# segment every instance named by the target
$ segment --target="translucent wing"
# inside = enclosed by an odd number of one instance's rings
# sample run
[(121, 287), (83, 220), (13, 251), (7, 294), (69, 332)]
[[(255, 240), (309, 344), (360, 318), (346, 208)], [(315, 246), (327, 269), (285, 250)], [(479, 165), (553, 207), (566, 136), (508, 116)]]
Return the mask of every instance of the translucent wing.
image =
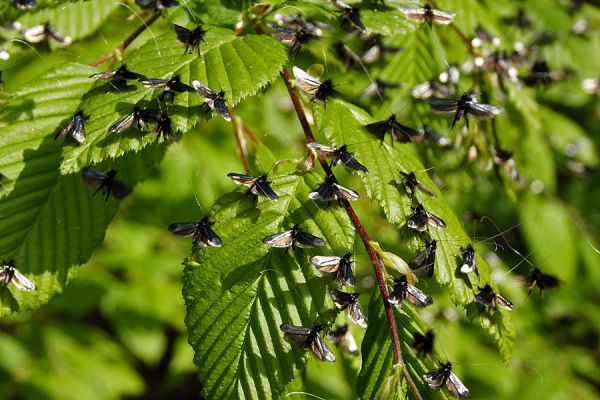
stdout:
[(85, 120), (83, 117), (75, 116), (73, 122), (73, 127), (71, 133), (72, 137), (80, 144), (84, 142), (85, 140)]
[(227, 176), (231, 178), (234, 183), (250, 188), (253, 185), (257, 178), (248, 175), (242, 174), (233, 173), (229, 173)]
[(330, 273), (337, 272), (340, 267), (342, 257), (332, 256), (314, 256), (310, 258), (310, 262), (318, 269), (323, 272)]
[(330, 201), (338, 200), (336, 188), (334, 187), (333, 183), (328, 183), (326, 182), (318, 187), (312, 192), (309, 193), (309, 198), (313, 200)]
[(101, 186), (107, 177), (104, 173), (100, 172), (88, 167), (84, 167), (82, 171), (82, 179), (85, 184), (93, 188), (97, 188)]
[(192, 84), (198, 94), (202, 97), (206, 99), (213, 99), (216, 94), (216, 92), (215, 92), (201, 82), (197, 80), (192, 80)]
[(293, 246), (300, 248), (304, 248), (319, 247), (325, 245), (325, 242), (320, 238), (312, 235), (308, 233), (302, 231), (298, 231), (295, 235), (293, 239)]
[(336, 194), (336, 198), (342, 200), (350, 200), (354, 201), (359, 199), (359, 194), (351, 189), (342, 186), (336, 183), (332, 183), (335, 189)]
[(311, 350), (316, 357), (321, 361), (335, 362), (336, 358), (320, 336), (317, 334), (312, 341), (310, 345)]
[(433, 111), (437, 113), (448, 114), (453, 114), (457, 112), (458, 108), (458, 101), (454, 99), (443, 99), (433, 98), (429, 99), (429, 103)]
[(306, 93), (311, 94), (315, 94), (319, 88), (321, 84), (320, 80), (310, 75), (298, 67), (294, 66), (293, 69), (293, 73), (296, 79), (297, 84), (300, 89)]
[(433, 18), (433, 22), (434, 21), (440, 24), (446, 25), (452, 23), (453, 20), (456, 14), (455, 13), (443, 11), (432, 9)]
[(427, 220), (428, 220), (426, 212), (423, 210), (422, 206), (418, 205), (415, 209), (413, 214), (408, 218), (407, 222), (407, 226), (418, 231), (423, 232), (427, 230)]
[(211, 227), (211, 223), (207, 221), (201, 221), (198, 225), (198, 227), (194, 236), (194, 243), (202, 245), (204, 247), (210, 246), (214, 247), (218, 247), (222, 246), (222, 241), (220, 237), (215, 233)]
[(131, 127), (135, 122), (136, 120), (134, 115), (133, 113), (128, 115), (120, 121), (116, 123), (112, 126), (110, 128), (110, 132), (117, 133), (121, 133), (125, 131)]
[(340, 286), (355, 286), (355, 277), (352, 270), (351, 262), (343, 258), (340, 263), (340, 268), (337, 273), (336, 277)]
[(178, 40), (185, 44), (189, 44), (192, 42), (193, 38), (192, 31), (182, 26), (175, 24), (174, 23), (174, 27)]
[(69, 36), (55, 30), (48, 26), (46, 27), (48, 35), (57, 43), (57, 44), (65, 46), (71, 44), (73, 39)]
[(432, 304), (433, 300), (431, 297), (410, 284), (407, 284), (407, 298), (409, 302), (418, 307), (425, 307)]
[(422, 376), (431, 388), (440, 390), (445, 384), (446, 382), (446, 375), (443, 368), (428, 373)]
[(231, 121), (231, 116), (226, 105), (225, 100), (221, 97), (220, 96), (216, 98), (208, 101), (209, 107), (218, 114), (222, 116), (226, 121)]
[(470, 101), (467, 102), (468, 108), (468, 113), (469, 115), (479, 119), (483, 119), (490, 118), (503, 112), (503, 107), (487, 104), (478, 103)]
[(456, 397), (461, 398), (465, 398), (470, 397), (470, 392), (466, 387), (458, 378), (453, 372), (450, 372), (446, 380), (446, 386), (450, 393)]
[(264, 243), (276, 248), (286, 248), (291, 247), (294, 242), (293, 230), (292, 230), (281, 233), (279, 233), (272, 235), (268, 236), (263, 239), (263, 243)]
[(165, 88), (169, 80), (163, 79), (157, 79), (144, 77), (139, 79), (139, 81), (144, 87), (149, 88)]
[(283, 332), (285, 337), (293, 341), (301, 343), (305, 343), (308, 339), (311, 333), (311, 329), (303, 327), (290, 324), (280, 324), (280, 328)]
[(509, 311), (512, 311), (514, 307), (512, 303), (509, 300), (497, 293), (495, 295), (495, 301), (497, 305)]
[(13, 268), (11, 281), (15, 286), (17, 288), (24, 291), (33, 291), (37, 289), (35, 283), (24, 276), (15, 268)]
[(169, 225), (168, 229), (174, 234), (178, 236), (185, 237), (193, 235), (196, 230), (198, 226), (198, 222), (188, 222), (186, 223), (173, 223)]
[(357, 301), (356, 300), (347, 308), (348, 312), (348, 316), (351, 321), (355, 324), (361, 327), (366, 329), (367, 327), (367, 322)]
[(280, 41), (287, 44), (291, 44), (295, 42), (297, 36), (297, 32), (283, 28), (273, 24), (267, 23), (271, 30), (271, 35)]
[(264, 179), (260, 179), (255, 180), (254, 184), (251, 188), (251, 192), (257, 195), (262, 196), (274, 201), (278, 201), (278, 196), (273, 190), (270, 186), (270, 182), (269, 182)]
[(121, 200), (128, 196), (131, 192), (132, 191), (131, 187), (130, 187), (124, 183), (118, 180), (114, 179), (111, 183), (110, 187), (110, 191), (113, 196), (117, 199)]
[(427, 22), (426, 11), (424, 8), (410, 7), (400, 7), (399, 10), (401, 12), (409, 19), (419, 22)]
[(26, 41), (32, 43), (39, 43), (46, 39), (47, 35), (45, 25), (39, 25), (28, 29), (24, 31), (23, 35)]
[(439, 217), (429, 212), (426, 212), (427, 217), (427, 221), (429, 225), (438, 229), (441, 230), (445, 229), (446, 225), (444, 221)]
[(334, 147), (326, 146), (315, 142), (311, 142), (306, 144), (307, 147), (313, 150), (318, 154), (323, 156), (327, 158), (331, 158), (335, 157), (337, 153), (336, 152), (337, 149)]
[(346, 152), (342, 152), (337, 161), (337, 165), (341, 165), (350, 170), (359, 171), (367, 173), (368, 169), (363, 165), (358, 162), (353, 156)]

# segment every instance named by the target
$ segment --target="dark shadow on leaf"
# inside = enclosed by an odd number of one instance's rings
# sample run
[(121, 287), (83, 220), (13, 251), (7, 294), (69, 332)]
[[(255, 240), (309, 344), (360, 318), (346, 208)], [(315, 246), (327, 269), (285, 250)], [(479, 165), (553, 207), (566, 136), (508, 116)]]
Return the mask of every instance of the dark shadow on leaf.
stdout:
[(23, 114), (26, 114), (28, 118), (32, 119), (33, 117), (32, 112), (35, 106), (35, 102), (31, 99), (27, 99), (19, 103), (12, 102), (6, 107), (2, 111), (2, 121), (8, 123), (14, 122), (18, 120)]

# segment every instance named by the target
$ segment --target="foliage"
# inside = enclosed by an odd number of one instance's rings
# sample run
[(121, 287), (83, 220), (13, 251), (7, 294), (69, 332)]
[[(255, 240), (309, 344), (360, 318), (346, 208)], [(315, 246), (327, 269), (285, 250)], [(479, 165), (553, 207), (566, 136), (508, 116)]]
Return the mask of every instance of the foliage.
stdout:
[[(599, 58), (580, 55), (598, 53), (600, 10), (591, 5), (577, 6), (549, 0), (530, 3), (443, 0), (434, 7), (458, 13), (452, 26), (417, 24), (399, 12), (400, 2), (354, 2), (369, 33), (381, 34), (384, 45), (404, 48), (371, 65), (348, 65), (338, 59), (330, 45), (340, 40), (360, 55), (364, 38), (343, 20), (330, 2), (299, 1), (290, 6), (275, 0), (267, 7), (245, 1), (187, 0), (156, 15), (141, 11), (134, 1), (39, 1), (36, 11), (17, 10), (8, 2), (0, 3), (0, 45), (11, 57), (0, 63), (4, 81), (0, 103), (0, 259), (16, 259), (19, 270), (38, 285), (34, 293), (0, 286), (0, 392), (14, 398), (147, 398), (273, 398), (310, 394), (324, 398), (414, 398), (404, 375), (410, 374), (422, 398), (450, 398), (448, 392), (431, 390), (421, 376), (448, 358), (475, 398), (596, 397), (598, 368), (595, 287), (599, 257), (597, 192), (598, 138), (589, 134), (597, 126), (599, 101), (583, 83), (598, 78)], [(307, 195), (324, 180), (324, 172), (305, 148), (306, 140), (279, 72), (295, 65), (305, 69), (321, 63), (339, 94), (325, 103), (303, 101), (317, 143), (345, 145), (370, 172), (354, 174), (334, 166), (337, 180), (361, 194), (354, 207), (385, 266), (383, 273), (388, 286), (430, 238), (438, 241), (434, 278), (421, 277), (415, 285), (433, 297), (434, 305), (421, 310), (407, 304), (393, 312), (405, 364), (396, 364), (383, 297), (359, 234), (343, 206), (310, 201)], [(324, 335), (347, 320), (345, 313), (337, 314), (329, 292), (338, 284), (308, 262), (311, 255), (340, 255), (354, 253), (359, 301), (370, 325), (365, 329), (349, 326), (359, 344), (361, 357), (348, 356), (328, 341), (338, 361), (321, 364), (298, 344), (286, 342), (279, 324), (324, 325)], [(412, 98), (410, 89), (491, 50), (509, 53), (533, 43), (519, 64), (517, 83), (492, 71), (463, 72), (455, 93), (474, 89), (482, 102), (503, 105), (505, 112), (491, 120), (451, 126), (451, 119), (434, 115), (426, 102)], [(176, 137), (172, 142), (156, 140), (152, 124), (143, 131), (109, 132), (136, 105), (154, 108), (161, 91), (130, 82), (123, 88), (88, 76), (123, 64), (144, 76), (165, 79), (178, 75), (184, 83), (199, 80), (217, 92), (222, 90), (233, 117), (231, 124), (211, 112), (195, 92), (178, 93), (168, 107)], [(321, 38), (309, 41), (296, 59), (266, 30), (277, 14), (301, 14), (332, 26)], [(424, 122), (453, 140), (449, 148), (423, 143), (393, 143), (377, 140), (363, 127), (393, 114), (404, 124), (418, 129)], [(103, 171), (114, 169), (126, 184), (136, 188), (122, 203), (96, 194), (80, 182), (81, 170), (88, 165)], [(200, 249), (166, 231), (169, 223), (197, 220), (206, 215), (216, 222), (213, 228), (223, 241), (223, 247)], [(324, 248), (288, 251), (267, 247), (262, 238), (296, 225), (326, 241)], [(226, 179), (227, 172), (243, 172), (246, 153), (251, 175), (267, 174), (280, 200), (255, 199)], [(9, 29), (15, 20), (25, 29), (47, 22), (74, 40), (67, 48), (51, 43), (27, 44), (20, 29)], [(406, 225), (416, 201), (446, 222), (446, 229), (417, 233)], [(515, 310), (481, 311), (473, 297), (486, 282), (513, 302)], [(52, 137), (79, 109), (90, 115), (84, 144)], [(192, 28), (199, 23), (208, 28), (198, 54), (187, 54), (173, 31), (173, 23)], [(562, 281), (558, 291), (527, 294), (526, 277), (534, 264)], [(547, 85), (529, 87), (523, 83), (534, 60), (546, 60), (556, 80)], [(411, 349), (414, 332), (436, 331), (435, 357), (421, 359)], [(520, 177), (513, 181), (493, 158), (492, 145), (512, 152)], [(404, 85), (369, 100), (359, 95), (375, 78)], [(412, 199), (400, 172), (411, 172), (438, 195), (433, 199), (418, 191)], [(480, 275), (460, 273), (461, 250), (474, 244)], [(533, 26), (521, 29), (504, 22), (522, 6)], [(478, 47), (469, 42), (480, 26), (501, 40)], [(148, 24), (132, 42), (119, 46), (143, 21)]]

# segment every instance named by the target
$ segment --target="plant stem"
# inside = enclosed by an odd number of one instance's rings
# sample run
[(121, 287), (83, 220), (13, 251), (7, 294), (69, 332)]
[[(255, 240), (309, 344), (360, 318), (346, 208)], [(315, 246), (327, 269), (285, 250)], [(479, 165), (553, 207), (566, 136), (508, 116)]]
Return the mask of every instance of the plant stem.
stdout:
[(123, 51), (142, 33), (153, 23), (160, 17), (160, 13), (154, 13), (149, 19), (140, 26), (116, 48), (112, 51), (105, 54), (89, 65), (96, 67), (101, 64), (105, 61), (111, 58), (115, 58), (115, 50)]
[[(383, 300), (392, 341), (394, 364), (404, 364), (396, 323), (391, 306), (388, 301), (388, 293), (387, 286), (384, 280), (380, 261), (370, 243), (371, 239), (353, 208), (348, 202), (344, 202), (344, 207), (349, 217), (356, 229), (370, 258), (376, 277)], [(299, 119), (308, 143), (315, 142), (315, 139), (303, 109), (301, 101), (296, 91), (292, 86), (290, 82), (290, 75), (288, 69), (284, 66), (281, 74), (291, 98), (296, 112)], [(403, 368), (404, 374), (411, 389), (417, 399), (423, 400), (414, 382), (407, 369)], [(337, 181), (329, 165), (323, 157), (319, 156), (318, 158), (321, 165), (328, 176), (332, 176), (337, 183)]]
[(232, 121), (233, 129), (240, 158), (241, 158), (244, 169), (247, 174), (251, 173), (250, 167), (248, 159), (247, 147), (247, 143), (246, 139), (244, 135), (244, 128), (243, 123), (240, 117), (235, 114), (233, 110), (229, 110), (232, 115)]

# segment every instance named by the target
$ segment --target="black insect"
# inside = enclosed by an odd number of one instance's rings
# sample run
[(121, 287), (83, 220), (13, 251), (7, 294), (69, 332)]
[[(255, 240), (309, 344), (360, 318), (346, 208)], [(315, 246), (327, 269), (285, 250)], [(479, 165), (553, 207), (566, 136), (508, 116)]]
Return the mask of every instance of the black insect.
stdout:
[(247, 175), (234, 173), (229, 173), (227, 176), (231, 178), (233, 182), (239, 185), (244, 186), (248, 188), (248, 193), (252, 194), (256, 196), (260, 196), (265, 197), (273, 201), (277, 201), (278, 197), (276, 193), (272, 190), (270, 186), (272, 182), (267, 180), (267, 175), (263, 175), (259, 177), (255, 177)]
[(144, 77), (139, 79), (139, 81), (143, 86), (147, 88), (158, 89), (163, 89), (163, 92), (160, 98), (161, 102), (164, 99), (167, 93), (171, 94), (171, 100), (172, 102), (176, 93), (193, 92), (195, 91), (194, 88), (188, 85), (181, 82), (179, 76), (175, 76), (170, 79), (162, 79), (148, 78)]
[(410, 268), (414, 270), (418, 273), (425, 273), (428, 277), (432, 277), (434, 273), (435, 265), (435, 257), (437, 246), (436, 240), (432, 240), (431, 242), (426, 242), (424, 250), (413, 259), (409, 263)]
[(359, 171), (367, 173), (368, 172), (367, 168), (358, 162), (353, 156), (353, 154), (347, 151), (347, 146), (343, 145), (339, 147), (332, 147), (319, 144), (315, 142), (307, 143), (307, 147), (315, 151), (319, 155), (332, 160), (330, 166), (337, 165), (341, 165), (350, 170)]
[(422, 135), (415, 138), (415, 142), (421, 143), (426, 141), (440, 146), (448, 146), (451, 144), (451, 140), (447, 137), (440, 134), (434, 131), (427, 125), (423, 125), (423, 128), (419, 129), (420, 134)]
[(528, 278), (529, 288), (528, 290), (529, 294), (537, 287), (542, 295), (544, 289), (557, 289), (560, 285), (560, 281), (555, 277), (544, 273), (537, 267), (533, 269)]
[(499, 294), (494, 291), (488, 283), (484, 288), (480, 288), (480, 292), (475, 295), (475, 301), (489, 307), (495, 309), (499, 306), (509, 311), (513, 310), (513, 304), (508, 300)]
[(339, 311), (347, 310), (348, 318), (355, 324), (363, 328), (367, 328), (367, 322), (361, 310), (357, 300), (359, 295), (359, 292), (349, 293), (343, 292), (335, 289), (331, 289), (331, 295), (333, 300), (336, 306)]
[(351, 49), (343, 43), (338, 41), (333, 44), (332, 48), (334, 52), (338, 58), (343, 64), (346, 69), (356, 65), (361, 65), (362, 61), (359, 55), (358, 55)]
[(462, 249), (461, 253), (462, 257), (462, 263), (460, 269), (461, 272), (466, 274), (470, 272), (475, 272), (478, 278), (479, 276), (478, 265), (476, 259), (474, 249), (470, 243), (466, 248)]
[(386, 91), (391, 90), (397, 89), (402, 87), (402, 83), (395, 83), (384, 81), (379, 79), (375, 79), (372, 83), (367, 86), (360, 94), (360, 97), (365, 97), (382, 96)]
[(307, 33), (313, 36), (318, 37), (322, 36), (324, 29), (328, 31), (332, 30), (332, 26), (323, 22), (319, 21), (309, 18), (304, 19), (299, 15), (288, 15), (276, 13), (274, 18), (278, 25), (283, 25), (289, 29), (297, 32), (298, 31), (303, 30)]
[(501, 166), (508, 177), (513, 180), (518, 180), (519, 176), (515, 161), (512, 157), (512, 153), (495, 146), (491, 146), (491, 150), (493, 158), (493, 162), (497, 165)]
[(222, 247), (222, 241), (218, 235), (212, 229), (214, 222), (209, 221), (208, 217), (204, 217), (198, 222), (173, 223), (169, 225), (168, 229), (174, 234), (178, 236), (187, 237), (192, 236), (192, 241), (194, 245), (198, 245), (204, 248), (209, 247)]
[(391, 135), (393, 145), (394, 140), (403, 143), (413, 142), (416, 138), (422, 134), (416, 130), (401, 124), (397, 121), (396, 117), (393, 113), (388, 119), (366, 125), (365, 128), (378, 139), (382, 141), (385, 139), (385, 134), (388, 133)]
[(343, 326), (339, 327), (328, 335), (329, 340), (334, 344), (341, 346), (343, 350), (352, 355), (359, 355), (359, 350), (354, 337), (348, 329), (348, 324)]
[(431, 26), (434, 22), (440, 24), (446, 25), (451, 24), (456, 14), (455, 13), (436, 10), (431, 8), (428, 4), (425, 4), (423, 8), (407, 7), (401, 7), (400, 10), (408, 19), (419, 22), (424, 22)]
[(358, 8), (352, 7), (340, 0), (331, 0), (332, 4), (336, 7), (341, 14), (342, 18), (346, 19), (350, 23), (362, 31), (366, 31), (366, 28), (362, 22), (360, 16), (360, 12)]
[(111, 195), (115, 198), (121, 200), (128, 196), (131, 193), (132, 189), (124, 183), (116, 178), (117, 171), (113, 170), (108, 171), (106, 174), (95, 170), (86, 166), (82, 171), (82, 181), (88, 186), (96, 189), (94, 195), (100, 191), (105, 197), (105, 201), (108, 201), (109, 196)]
[(405, 185), (409, 190), (411, 194), (411, 197), (413, 197), (417, 189), (423, 193), (433, 198), (437, 198), (436, 194), (424, 185), (418, 180), (413, 172), (407, 173), (400, 171), (400, 174), (403, 176)]
[(84, 114), (83, 110), (80, 110), (74, 114), (74, 115), (55, 135), (54, 139), (65, 136), (70, 136), (74, 138), (77, 142), (81, 144), (85, 141), (85, 123), (89, 118), (90, 116)]
[(37, 6), (36, 0), (14, 0), (13, 4), (15, 8), (26, 10), (35, 9)]
[(174, 24), (174, 27), (178, 40), (186, 46), (186, 53), (192, 54), (196, 48), (199, 57), (200, 55), (200, 45), (204, 40), (205, 35), (207, 31), (200, 26), (198, 26), (192, 30), (186, 28), (176, 24)]
[(136, 0), (136, 4), (145, 10), (150, 11), (161, 11), (167, 8), (181, 5), (180, 4), (179, 1), (175, 0)]
[(394, 283), (392, 285), (392, 292), (388, 299), (389, 303), (399, 308), (402, 307), (404, 301), (406, 298), (409, 302), (417, 307), (425, 307), (432, 304), (433, 302), (432, 298), (418, 289), (414, 286), (408, 283), (406, 276), (401, 276), (401, 278), (394, 279)]
[(143, 127), (148, 123), (152, 122), (156, 122), (159, 120), (156, 116), (156, 110), (141, 109), (137, 106), (135, 106), (132, 112), (124, 118), (110, 127), (109, 131), (115, 133), (121, 133), (129, 129), (135, 124), (141, 133)]
[(168, 113), (169, 109), (167, 108), (163, 109), (159, 101), (160, 113), (157, 123), (155, 133), (156, 131), (156, 140), (158, 141), (162, 135), (164, 141), (169, 141), (173, 139), (175, 135), (172, 129), (172, 122), (170, 117)]
[(72, 38), (69, 36), (55, 30), (49, 23), (46, 23), (42, 25), (35, 26), (24, 31), (23, 34), (26, 41), (30, 43), (39, 43), (43, 41), (52, 41), (59, 45), (65, 46), (72, 43)]
[(324, 240), (305, 232), (297, 224), (293, 226), (292, 230), (287, 231), (268, 236), (263, 239), (263, 243), (276, 248), (288, 248), (292, 247), (301, 249), (304, 248), (308, 248), (324, 246), (325, 244)]
[(25, 291), (33, 291), (37, 289), (35, 283), (27, 278), (18, 271), (14, 259), (7, 262), (3, 261), (0, 270), (0, 281), (5, 287), (11, 282), (17, 289)]
[(334, 276), (337, 280), (340, 286), (355, 286), (355, 277), (352, 271), (351, 259), (352, 255), (351, 253), (346, 253), (343, 257), (331, 256), (314, 256), (310, 258), (310, 262), (318, 269), (323, 272), (334, 274)]
[(446, 225), (444, 221), (439, 217), (425, 210), (421, 204), (417, 204), (417, 206), (413, 208), (413, 214), (408, 218), (407, 222), (407, 226), (418, 231), (422, 232), (427, 231), (429, 225), (438, 229), (441, 230), (445, 229)]
[(131, 80), (136, 80), (145, 79), (145, 76), (128, 70), (125, 64), (124, 64), (116, 70), (103, 72), (98, 73), (90, 75), (89, 78), (96, 79), (111, 79), (114, 86), (118, 87), (122, 87), (126, 85), (126, 81)]
[(231, 121), (231, 116), (228, 110), (225, 100), (225, 91), (216, 92), (212, 90), (202, 83), (196, 80), (193, 80), (192, 83), (196, 91), (202, 99), (204, 99), (210, 110), (211, 110), (222, 116), (226, 121)]
[(467, 92), (457, 99), (443, 99), (435, 98), (428, 100), (433, 111), (437, 113), (448, 114), (454, 114), (452, 125), (453, 128), (458, 120), (464, 118), (468, 129), (469, 125), (469, 118), (485, 119), (493, 117), (503, 112), (503, 107), (487, 104), (478, 103), (473, 92)]
[(320, 100), (325, 103), (327, 98), (335, 94), (336, 92), (333, 85), (333, 82), (329, 79), (322, 82), (317, 78), (310, 75), (298, 67), (294, 66), (293, 69), (293, 73), (296, 79), (296, 83), (301, 90), (306, 93), (314, 96), (312, 101)]
[(375, 36), (374, 39), (367, 41), (364, 52), (361, 55), (361, 59), (362, 63), (367, 65), (375, 63), (383, 59), (386, 55), (390, 54), (394, 54), (398, 52), (403, 50), (403, 48), (398, 46), (390, 46), (382, 44), (378, 36)]
[(429, 357), (433, 355), (434, 341), (435, 336), (433, 330), (428, 330), (425, 335), (418, 332), (413, 333), (414, 340), (411, 347), (416, 351), (417, 355), (424, 357)]
[(452, 395), (458, 398), (466, 398), (470, 396), (470, 392), (452, 371), (452, 364), (448, 362), (445, 364), (440, 364), (440, 368), (436, 370), (426, 373), (423, 377), (430, 387), (434, 389), (439, 390), (445, 386)]
[(332, 174), (325, 177), (325, 181), (312, 192), (308, 194), (310, 199), (330, 202), (337, 200), (341, 204), (346, 201), (350, 200), (354, 201), (359, 199), (359, 194), (351, 189), (342, 186), (335, 182), (335, 178)]
[(526, 29), (531, 27), (531, 22), (528, 18), (524, 9), (521, 6), (518, 10), (516, 15), (511, 17), (506, 17), (502, 19), (504, 23), (508, 25), (512, 25), (522, 29)]
[(321, 361), (325, 361), (334, 362), (336, 359), (331, 351), (325, 343), (319, 334), (324, 329), (319, 324), (311, 329), (308, 328), (284, 323), (279, 326), (286, 338), (292, 341), (297, 342), (303, 345), (305, 350), (310, 349), (317, 359)]
[(429, 81), (418, 85), (414, 87), (411, 91), (412, 96), (417, 99), (421, 99), (425, 100), (433, 97), (436, 98), (445, 98), (454, 95), (454, 91), (448, 86), (442, 84), (435, 81)]
[(283, 28), (278, 26), (274, 24), (268, 23), (271, 30), (271, 35), (281, 42), (290, 45), (289, 53), (292, 57), (296, 57), (301, 49), (302, 45), (313, 39), (315, 36), (309, 33), (302, 28), (296, 31)]

